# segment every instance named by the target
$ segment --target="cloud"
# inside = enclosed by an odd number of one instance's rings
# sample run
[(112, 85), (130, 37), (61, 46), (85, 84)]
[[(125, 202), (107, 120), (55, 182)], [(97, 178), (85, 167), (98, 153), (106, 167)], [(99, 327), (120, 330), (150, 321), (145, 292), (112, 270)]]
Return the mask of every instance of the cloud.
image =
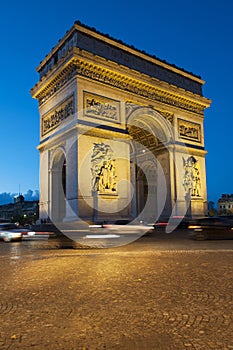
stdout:
[(28, 193), (23, 194), (24, 197), (26, 201), (30, 201), (39, 200), (39, 191), (37, 190), (36, 189), (33, 193), (33, 191), (29, 189), (27, 192)]
[[(14, 198), (19, 195), (17, 194), (19, 193), (12, 193), (2, 192), (4, 193), (0, 193), (0, 205), (2, 205), (12, 203), (14, 202)], [(30, 201), (39, 200), (39, 191), (37, 190), (33, 191), (29, 189), (26, 193), (23, 194), (24, 198), (26, 201)]]

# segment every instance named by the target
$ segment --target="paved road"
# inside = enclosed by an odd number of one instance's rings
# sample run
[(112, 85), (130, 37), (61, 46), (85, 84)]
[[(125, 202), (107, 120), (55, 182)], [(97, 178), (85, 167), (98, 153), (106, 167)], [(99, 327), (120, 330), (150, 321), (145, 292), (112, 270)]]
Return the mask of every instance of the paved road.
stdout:
[(211, 349), (218, 350), (233, 349), (233, 241), (210, 241), (198, 242), (190, 240), (186, 235), (179, 233), (169, 235), (159, 234), (152, 237), (145, 237), (129, 245), (110, 249), (58, 249), (46, 241), (24, 241), (20, 243), (0, 243), (0, 270), (1, 274), (0, 291), (0, 317), (1, 321), (0, 334), (0, 348), (4, 350), (9, 349), (62, 350), (100, 350), (104, 349), (123, 350), (156, 350)]

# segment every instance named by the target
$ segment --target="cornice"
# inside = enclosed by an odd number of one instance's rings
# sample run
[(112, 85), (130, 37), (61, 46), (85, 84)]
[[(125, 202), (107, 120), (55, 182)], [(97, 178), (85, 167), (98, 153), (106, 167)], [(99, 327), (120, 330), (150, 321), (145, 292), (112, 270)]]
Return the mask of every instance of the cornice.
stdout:
[(175, 154), (183, 153), (189, 155), (205, 156), (208, 152), (207, 151), (204, 147), (199, 145), (191, 144), (187, 141), (188, 142), (183, 142), (177, 141), (169, 144), (167, 147), (170, 151), (174, 151), (177, 153)]
[(110, 128), (106, 129), (101, 124), (97, 129), (95, 124), (88, 124), (81, 120), (80, 120), (68, 130), (61, 129), (54, 134), (46, 136), (42, 138), (40, 143), (37, 147), (38, 151), (43, 151), (46, 147), (50, 147), (50, 144), (57, 148), (57, 144), (54, 146), (54, 143), (61, 142), (66, 142), (66, 135), (71, 135), (77, 132), (80, 138), (81, 137), (86, 135), (90, 136), (101, 137), (118, 140), (123, 140), (128, 141), (132, 139), (132, 136), (127, 133), (123, 132), (123, 130), (109, 127)]
[(93, 61), (93, 54), (74, 48), (63, 60), (63, 66), (61, 63), (57, 66), (31, 90), (32, 96), (39, 100), (40, 105), (45, 101), (75, 76), (85, 78), (126, 91), (153, 101), (158, 101), (168, 105), (180, 108), (202, 115), (204, 114), (204, 109), (210, 106), (212, 101), (204, 97), (185, 90), (146, 75), (117, 64), (106, 60), (100, 57), (95, 57)]

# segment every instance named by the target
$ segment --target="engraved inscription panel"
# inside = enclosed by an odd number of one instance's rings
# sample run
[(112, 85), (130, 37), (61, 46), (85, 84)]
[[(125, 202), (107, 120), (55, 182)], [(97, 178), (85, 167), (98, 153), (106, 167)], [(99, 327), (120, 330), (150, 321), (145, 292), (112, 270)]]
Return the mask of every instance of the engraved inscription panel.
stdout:
[(42, 118), (42, 136), (43, 136), (61, 124), (61, 122), (67, 118), (74, 113), (74, 96), (72, 95), (44, 116)]
[(115, 123), (120, 123), (120, 102), (112, 99), (107, 98), (103, 96), (98, 95), (86, 92), (85, 91), (83, 95), (84, 101), (84, 112), (85, 116), (89, 117), (102, 119), (114, 122)]
[(179, 137), (190, 140), (198, 142), (201, 142), (201, 125), (196, 123), (191, 122), (180, 119), (178, 119), (178, 123)]

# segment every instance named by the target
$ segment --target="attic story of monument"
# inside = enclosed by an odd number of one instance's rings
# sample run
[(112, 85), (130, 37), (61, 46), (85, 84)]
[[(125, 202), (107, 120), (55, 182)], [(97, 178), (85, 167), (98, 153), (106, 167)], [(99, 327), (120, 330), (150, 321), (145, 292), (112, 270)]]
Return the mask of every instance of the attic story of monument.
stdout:
[(38, 147), (40, 154), (40, 217), (63, 221), (70, 221), (81, 218), (90, 222), (111, 219), (126, 218), (142, 220), (148, 222), (156, 220), (159, 216), (182, 215), (204, 215), (207, 211), (206, 177), (204, 135), (203, 123), (205, 110), (212, 102), (203, 96), (202, 89), (204, 82), (200, 77), (114, 39), (76, 21), (71, 28), (38, 66), (39, 81), (31, 90), (32, 97), (38, 100), (40, 116), (40, 143)]

